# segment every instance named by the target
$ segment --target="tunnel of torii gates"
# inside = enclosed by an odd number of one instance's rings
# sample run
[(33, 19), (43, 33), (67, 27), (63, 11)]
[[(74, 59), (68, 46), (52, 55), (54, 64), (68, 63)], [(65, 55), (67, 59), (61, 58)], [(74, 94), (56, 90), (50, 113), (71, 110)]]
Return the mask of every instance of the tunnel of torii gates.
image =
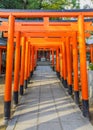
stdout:
[[(7, 46), (6, 71), (5, 90), (4, 95), (4, 118), (5, 120), (9, 120), (11, 115), (11, 105), (12, 89), (13, 87), (13, 96), (14, 104), (16, 105), (18, 104), (18, 100), (19, 92), (20, 90), (20, 95), (24, 95), (24, 89), (27, 89), (28, 80), (32, 75), (36, 67), (37, 57), (37, 51), (40, 50), (50, 50), (52, 53), (52, 66), (54, 69), (54, 53), (56, 50), (56, 71), (58, 76), (61, 80), (64, 86), (64, 87), (68, 88), (68, 92), (70, 95), (74, 94), (74, 99), (77, 105), (78, 103), (79, 105), (79, 94), (80, 90), (79, 86), (78, 69), (78, 64), (79, 54), (80, 56), (80, 76), (81, 84), (82, 106), (82, 110), (83, 114), (85, 117), (89, 117), (89, 113), (88, 84), (87, 76), (86, 57), (86, 48), (85, 37), (89, 37), (90, 35), (90, 31), (93, 31), (92, 21), (85, 21), (85, 18), (89, 18), (93, 17), (93, 10), (65, 11), (30, 11), (32, 10), (27, 11), (23, 10), (24, 11), (18, 10), (0, 10), (0, 16), (2, 19), (6, 17), (7, 21), (2, 21), (0, 27), (0, 31), (4, 32), (3, 33), (3, 36), (8, 38), (7, 42)], [(61, 22), (55, 21), (53, 21), (49, 20), (52, 18), (75, 18), (76, 20), (75, 22), (71, 21), (66, 22), (60, 21)], [(24, 20), (18, 21), (16, 20), (19, 18), (41, 18), (44, 20), (40, 21), (32, 21), (28, 20), (28, 22), (24, 22)], [(14, 61), (14, 86), (12, 87), (12, 83), (13, 59)], [(93, 53), (91, 56), (91, 60), (93, 61)], [(14, 55), (14, 50), (15, 52), (15, 58)], [(72, 74), (73, 72), (73, 76), (72, 78)], [(92, 50), (91, 53), (93, 52)]]

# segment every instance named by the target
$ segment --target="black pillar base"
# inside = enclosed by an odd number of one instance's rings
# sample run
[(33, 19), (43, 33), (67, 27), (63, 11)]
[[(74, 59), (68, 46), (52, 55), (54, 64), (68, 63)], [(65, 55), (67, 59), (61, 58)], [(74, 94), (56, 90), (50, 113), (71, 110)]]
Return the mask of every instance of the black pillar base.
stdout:
[(54, 72), (54, 65), (52, 68)]
[(82, 106), (83, 116), (89, 118), (89, 104), (88, 100), (82, 100)]
[(57, 77), (60, 78), (60, 72), (55, 72), (57, 73)]
[(64, 78), (62, 76), (61, 82), (62, 80), (62, 85), (64, 82)]
[(58, 78), (58, 72), (56, 70), (56, 74)]
[(72, 95), (72, 85), (68, 85), (68, 94), (71, 95)]
[(74, 99), (76, 104), (79, 105), (79, 91), (74, 91)]
[(30, 79), (32, 76), (32, 72), (30, 72)]
[(33, 75), (33, 70), (31, 73), (31, 78)]
[(11, 101), (5, 101), (4, 104), (4, 120), (9, 120), (11, 115)]
[(28, 78), (28, 83), (30, 80), (30, 75)]
[(13, 92), (13, 94), (14, 104), (17, 105), (18, 103), (18, 90), (17, 92)]
[(30, 79), (33, 75), (33, 71), (31, 71), (30, 74)]
[(26, 81), (25, 79), (24, 84), (25, 89), (27, 89), (27, 79)]
[(20, 95), (22, 96), (24, 93), (24, 89), (23, 85), (20, 85)]
[(64, 87), (67, 88), (68, 88), (67, 81), (68, 80), (64, 80), (63, 83)]
[(36, 70), (36, 66), (35, 65), (34, 70)]

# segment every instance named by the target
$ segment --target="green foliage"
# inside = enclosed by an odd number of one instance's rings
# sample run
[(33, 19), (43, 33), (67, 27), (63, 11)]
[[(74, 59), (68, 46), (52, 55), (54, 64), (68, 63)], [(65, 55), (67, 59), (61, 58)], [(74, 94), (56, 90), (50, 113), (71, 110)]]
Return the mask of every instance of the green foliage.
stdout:
[(44, 1), (42, 5), (43, 9), (55, 9), (59, 10), (60, 9), (64, 9), (65, 5), (66, 5), (66, 1), (64, 0), (50, 0), (50, 2), (46, 1)]
[(44, 0), (28, 0), (27, 10), (28, 9), (41, 9), (42, 7), (42, 1)]
[(55, 10), (53, 9), (58, 10), (72, 8), (79, 8), (77, 5), (76, 1), (78, 0), (0, 0), (0, 8), (11, 9), (49, 9), (53, 10), (51, 9)]
[(88, 67), (89, 70), (93, 70), (93, 63), (90, 63)]
[(23, 7), (23, 0), (1, 0), (0, 3), (0, 8), (11, 9), (19, 9)]

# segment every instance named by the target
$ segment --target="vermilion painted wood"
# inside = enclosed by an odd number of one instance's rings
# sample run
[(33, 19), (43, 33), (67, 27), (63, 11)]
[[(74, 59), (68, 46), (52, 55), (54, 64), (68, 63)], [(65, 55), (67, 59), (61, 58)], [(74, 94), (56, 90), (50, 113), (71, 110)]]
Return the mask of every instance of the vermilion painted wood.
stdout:
[(24, 84), (24, 78), (25, 64), (25, 51), (26, 45), (26, 41), (25, 37), (21, 37), (21, 62), (20, 75), (20, 86), (23, 86)]
[[(26, 37), (26, 42), (25, 63), (25, 71), (20, 74), (24, 73), (25, 80), (27, 80), (30, 74), (30, 71), (34, 71), (36, 64), (35, 53), (36, 55), (36, 48), (40, 49), (41, 46), (43, 49), (47, 48), (56, 49), (56, 57), (57, 55), (56, 62), (56, 71), (62, 75), (65, 81), (66, 80), (68, 79), (68, 83), (72, 85), (72, 81), (71, 70), (72, 72), (71, 64), (71, 60), (69, 59), (71, 55), (70, 50), (70, 44), (73, 45), (73, 62), (74, 80), (74, 90), (78, 92), (78, 55), (77, 44), (75, 43), (79, 42), (79, 46), (78, 47), (80, 54), (80, 65), (81, 81), (82, 87), (81, 85), (82, 95), (82, 100), (87, 103), (88, 99), (88, 85), (87, 80), (86, 59), (86, 51), (85, 36), (88, 37), (90, 36), (90, 33), (85, 33), (86, 31), (93, 30), (92, 23), (90, 22), (84, 22), (84, 17), (93, 17), (93, 12), (23, 12), (0, 12), (0, 17), (4, 17), (8, 18), (9, 16), (9, 23), (5, 22), (4, 21), (0, 27), (0, 30), (9, 32), (4, 33), (4, 36), (8, 37), (7, 58), (6, 74), (5, 95), (5, 102), (11, 101), (11, 92), (12, 86), (11, 88), (12, 82), (12, 67), (13, 59), (14, 45), (13, 43), (16, 38), (15, 39), (16, 34), (17, 33), (15, 32), (20, 30), (21, 34), (20, 38), (21, 37)], [(49, 21), (50, 20), (48, 19), (54, 17), (74, 17), (78, 18), (78, 22), (73, 23), (61, 23), (55, 22), (53, 23)], [(18, 23), (14, 21), (14, 17), (17, 18), (43, 18), (44, 21), (41, 23), (33, 23)], [(59, 49), (61, 50), (60, 54), (63, 56), (59, 58)], [(84, 108), (88, 109), (85, 104)], [(71, 39), (70, 42), (66, 40)], [(18, 83), (18, 79), (16, 77), (16, 79)], [(21, 67), (22, 71), (24, 70)], [(60, 70), (61, 71), (63, 72), (61, 74)], [(22, 82), (23, 84), (23, 80), (22, 78)], [(60, 45), (61, 47), (61, 49), (60, 49)], [(15, 27), (14, 25), (15, 22)]]
[(17, 39), (15, 53), (15, 61), (14, 74), (14, 92), (18, 92), (19, 90), (19, 79), (20, 65), (20, 32), (18, 32), (17, 35), (16, 39)]
[(0, 17), (4, 18), (8, 18), (11, 13), (12, 12), (12, 15), (16, 17), (14, 18), (35, 18), (50, 17), (79, 17), (77, 16), (82, 15), (86, 17), (92, 17), (93, 16), (93, 12), (92, 11), (90, 12), (91, 11), (87, 12), (82, 12), (84, 11), (80, 12), (68, 12), (70, 11), (66, 12), (55, 12), (57, 11), (51, 12), (52, 11), (48, 12), (49, 11), (43, 12), (26, 12), (24, 11), (20, 12), (7, 11), (9, 12), (4, 11), (6, 12), (3, 11), (0, 11)]
[(5, 86), (5, 90), (4, 99), (7, 103), (7, 101), (11, 101), (11, 96), (12, 92), (11, 94), (12, 86), (12, 69), (13, 61), (14, 47), (13, 41), (14, 37), (14, 16), (12, 15), (9, 16), (9, 21), (8, 34), (8, 38), (7, 53), (6, 68), (6, 75)]
[(88, 100), (88, 87), (87, 76), (86, 61), (86, 46), (85, 42), (84, 27), (84, 17), (81, 15), (79, 15), (78, 22), (79, 36), (79, 44), (80, 58), (80, 67), (81, 77), (82, 91), (82, 97), (84, 100)]

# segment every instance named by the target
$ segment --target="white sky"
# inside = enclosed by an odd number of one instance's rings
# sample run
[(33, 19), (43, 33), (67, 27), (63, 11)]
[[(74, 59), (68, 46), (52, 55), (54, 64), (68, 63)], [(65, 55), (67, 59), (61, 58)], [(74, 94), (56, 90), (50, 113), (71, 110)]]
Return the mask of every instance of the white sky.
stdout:
[(82, 7), (87, 4), (92, 8), (93, 8), (93, 4), (92, 4), (91, 0), (80, 0), (80, 8), (84, 8)]

